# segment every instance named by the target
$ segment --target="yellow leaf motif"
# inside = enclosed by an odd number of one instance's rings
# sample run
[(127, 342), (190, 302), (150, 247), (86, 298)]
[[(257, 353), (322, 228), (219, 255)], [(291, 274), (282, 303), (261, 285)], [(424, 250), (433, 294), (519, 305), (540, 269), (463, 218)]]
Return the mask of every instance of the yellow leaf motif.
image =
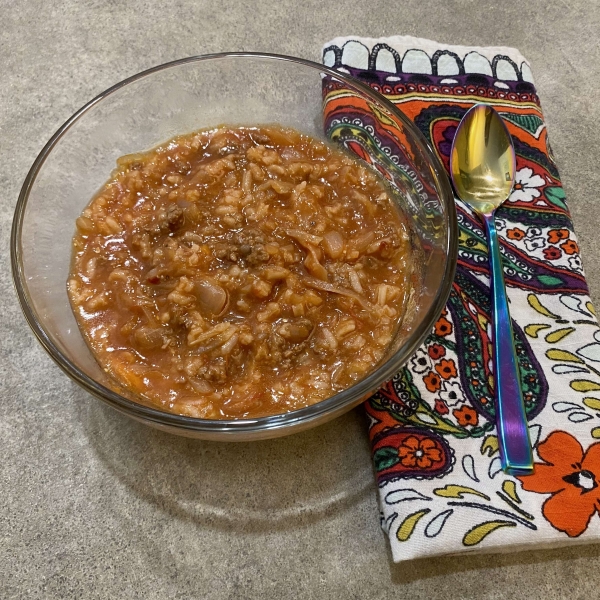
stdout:
[(571, 327), (566, 327), (568, 328), (563, 328), (551, 333), (547, 334), (545, 338), (546, 342), (551, 343), (556, 343), (563, 339), (575, 330), (575, 329)]
[(575, 391), (584, 392), (596, 391), (600, 390), (600, 384), (587, 380), (575, 380), (570, 383), (570, 385)]
[(369, 103), (369, 106), (375, 115), (378, 120), (382, 123), (394, 126), (397, 125), (390, 117), (381, 110), (373, 105), (374, 104)]
[(588, 407), (593, 410), (597, 410), (600, 411), (600, 399), (595, 398), (591, 397), (587, 397), (583, 399), (583, 403)]
[(596, 427), (591, 430), (591, 434), (593, 438), (598, 439), (600, 439), (600, 427)]
[(551, 349), (546, 352), (546, 356), (550, 359), (556, 361), (583, 363), (581, 359), (572, 353), (568, 351), (555, 349)]
[(489, 322), (489, 320), (482, 315), (478, 313), (477, 318), (480, 328), (484, 331), (486, 330)]
[(399, 527), (396, 535), (398, 540), (402, 542), (408, 540), (412, 534), (417, 524), (421, 518), (430, 512), (430, 509), (424, 509), (411, 514), (406, 517)]
[(488, 435), (483, 441), (481, 447), (481, 454), (491, 457), (499, 450), (498, 438), (494, 435)]
[(592, 312), (592, 315), (596, 316), (596, 313), (594, 307), (590, 301), (587, 301), (586, 303), (586, 307), (591, 314)]
[(529, 336), (533, 338), (537, 338), (540, 331), (547, 329), (551, 327), (550, 325), (538, 324), (532, 324), (525, 327), (525, 333)]
[(535, 294), (529, 294), (527, 298), (528, 302), (532, 308), (542, 315), (549, 317), (553, 319), (558, 319), (559, 317), (550, 311), (545, 307), (541, 304), (539, 300)]
[(513, 500), (517, 503), (522, 503), (516, 491), (516, 485), (514, 481), (510, 480), (503, 481), (502, 487), (503, 491)]
[(463, 499), (464, 494), (470, 494), (478, 496), (483, 498), (487, 500), (491, 500), (488, 496), (472, 488), (458, 485), (449, 484), (442, 488), (438, 488), (434, 490), (434, 494), (438, 496), (450, 498), (458, 498)]
[(473, 546), (478, 544), (487, 536), (494, 531), (502, 527), (515, 527), (517, 523), (510, 521), (499, 520), (495, 521), (490, 521), (482, 523), (474, 527), (466, 533), (463, 539), (463, 544), (466, 546)]

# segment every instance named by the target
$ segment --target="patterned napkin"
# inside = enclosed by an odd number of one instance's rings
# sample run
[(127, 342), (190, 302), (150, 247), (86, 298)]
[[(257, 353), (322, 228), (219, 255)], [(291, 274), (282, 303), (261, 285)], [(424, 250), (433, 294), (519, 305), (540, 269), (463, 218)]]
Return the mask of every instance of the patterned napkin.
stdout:
[(379, 490), (382, 528), (389, 535), (394, 561), (468, 551), (513, 551), (520, 547), (544, 547), (600, 540), (600, 529), (600, 421), (600, 331), (588, 293), (578, 248), (529, 65), (516, 49), (448, 46), (407, 36), (381, 39), (337, 38), (323, 48), (324, 64), (359, 78), (387, 96), (425, 135), (447, 169), (454, 130), (465, 111), (475, 102), (485, 101), (497, 109), (509, 127), (517, 152), (516, 187), (497, 217), (517, 350), (535, 460), (533, 475), (512, 477), (502, 473), (494, 424), (493, 380), (491, 369), (489, 276), (485, 236), (479, 220), (457, 200), (460, 235), (457, 273), (449, 302), (426, 341), (401, 372), (366, 403), (374, 464)]

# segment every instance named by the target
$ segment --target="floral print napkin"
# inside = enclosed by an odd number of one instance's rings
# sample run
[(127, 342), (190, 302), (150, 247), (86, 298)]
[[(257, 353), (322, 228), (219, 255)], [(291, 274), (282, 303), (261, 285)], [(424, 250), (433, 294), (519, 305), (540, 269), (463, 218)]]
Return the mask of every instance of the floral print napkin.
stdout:
[(375, 472), (379, 488), (382, 527), (389, 536), (394, 561), (466, 551), (504, 551), (600, 540), (600, 401), (600, 331), (588, 293), (578, 247), (529, 65), (516, 49), (450, 46), (411, 37), (372, 38), (337, 38), (324, 46), (323, 63), (359, 78), (391, 100), (422, 131), (447, 169), (455, 128), (466, 110), (476, 102), (487, 102), (501, 114), (511, 132), (517, 152), (516, 184), (508, 201), (498, 212), (497, 220), (523, 390), (535, 459), (534, 474), (512, 478), (501, 471), (494, 421), (494, 394), (491, 362), (489, 276), (486, 240), (480, 221), (457, 199), (460, 236), (457, 274), (447, 306), (424, 343), (404, 369), (366, 403)]

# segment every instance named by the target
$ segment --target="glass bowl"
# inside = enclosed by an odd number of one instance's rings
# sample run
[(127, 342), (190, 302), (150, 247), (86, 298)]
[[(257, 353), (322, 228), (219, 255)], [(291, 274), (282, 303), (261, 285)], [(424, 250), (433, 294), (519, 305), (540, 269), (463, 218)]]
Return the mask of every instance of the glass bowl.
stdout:
[[(456, 263), (457, 227), (452, 191), (442, 166), (419, 131), (387, 99), (351, 77), (306, 60), (284, 56), (248, 53), (229, 53), (186, 58), (147, 70), (109, 88), (74, 114), (45, 145), (27, 175), (17, 203), (11, 238), (11, 259), (16, 290), (26, 318), (38, 340), (63, 371), (94, 396), (132, 418), (176, 434), (215, 440), (247, 440), (280, 436), (320, 424), (356, 406), (394, 376), (428, 335), (449, 296)], [(292, 127), (320, 139), (342, 144), (378, 169), (399, 189), (398, 202), (410, 219), (414, 246), (420, 252), (413, 296), (402, 323), (386, 355), (363, 380), (321, 402), (293, 412), (268, 417), (234, 420), (205, 420), (168, 413), (137, 401), (135, 396), (117, 387), (94, 359), (79, 331), (67, 297), (66, 282), (69, 271), (75, 219), (109, 176), (118, 157), (151, 148), (179, 134), (223, 124), (256, 125), (271, 123)]]

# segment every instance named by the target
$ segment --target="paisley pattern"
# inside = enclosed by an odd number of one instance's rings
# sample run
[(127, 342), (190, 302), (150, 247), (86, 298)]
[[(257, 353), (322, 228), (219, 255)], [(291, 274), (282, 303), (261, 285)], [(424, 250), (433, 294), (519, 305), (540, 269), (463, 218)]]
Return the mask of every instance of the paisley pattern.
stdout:
[[(557, 430), (580, 441), (573, 454), (580, 455), (600, 433), (600, 330), (589, 298), (578, 246), (528, 63), (516, 50), (454, 47), (408, 37), (382, 39), (338, 38), (324, 48), (324, 63), (355, 76), (386, 96), (414, 122), (448, 170), (451, 144), (460, 119), (475, 102), (486, 101), (500, 112), (514, 140), (517, 156), (516, 186), (507, 202), (498, 210), (497, 220), (522, 386), (533, 444), (542, 439), (558, 440)], [(480, 220), (458, 200), (459, 250), (457, 273), (447, 305), (422, 347), (395, 377), (366, 402), (375, 471), (380, 490), (382, 525), (389, 535), (395, 561), (475, 547), (496, 548), (509, 545), (547, 543), (565, 536), (600, 536), (600, 519), (572, 523), (543, 508), (550, 485), (544, 462), (536, 464), (537, 479), (513, 478), (501, 473), (496, 437), (487, 244)], [(344, 97), (340, 84), (324, 79), (325, 128), (330, 136), (372, 164), (405, 195), (419, 195), (425, 201), (432, 192), (410, 167), (413, 154), (409, 141), (394, 134), (393, 115), (381, 114)], [(569, 472), (560, 500), (564, 510), (581, 505), (573, 499), (587, 486), (599, 486), (593, 471)], [(548, 444), (535, 456), (548, 461)]]
[(448, 465), (452, 464), (453, 453), (447, 441), (442, 437), (432, 432), (422, 431), (415, 431), (409, 428), (392, 427), (386, 429), (372, 439), (373, 459), (377, 476), (380, 481), (390, 482), (407, 477), (424, 477), (431, 478), (443, 475)]

